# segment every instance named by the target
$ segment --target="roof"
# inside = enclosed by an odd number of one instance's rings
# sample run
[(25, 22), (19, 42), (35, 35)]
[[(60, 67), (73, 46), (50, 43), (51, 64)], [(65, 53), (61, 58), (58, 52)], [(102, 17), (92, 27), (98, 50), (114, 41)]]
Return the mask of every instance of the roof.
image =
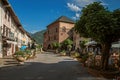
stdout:
[(52, 24), (56, 22), (63, 22), (70, 23), (74, 24), (76, 22), (71, 19), (65, 16), (62, 16), (60, 17), (53, 22), (47, 26), (47, 27)]
[(11, 16), (17, 25), (20, 30), (24, 33), (25, 33), (25, 31), (23, 27), (22, 26), (22, 25), (19, 20), (11, 6), (9, 2), (7, 1), (9, 0), (2, 0), (3, 4), (4, 7), (10, 12)]
[(35, 41), (25, 30), (19, 20), (19, 19), (15, 13), (8, 0), (2, 0), (3, 4), (3, 5), (7, 10), (8, 8), (9, 13), (10, 11), (11, 16), (17, 25), (20, 30), (21, 31), (27, 35), (29, 37)]
[(70, 23), (75, 23), (73, 20), (65, 16), (62, 16), (60, 17), (55, 21), (67, 22)]
[(11, 6), (8, 1), (9, 0), (2, 0), (4, 7), (8, 9), (15, 22), (18, 26), (22, 26), (19, 20)]

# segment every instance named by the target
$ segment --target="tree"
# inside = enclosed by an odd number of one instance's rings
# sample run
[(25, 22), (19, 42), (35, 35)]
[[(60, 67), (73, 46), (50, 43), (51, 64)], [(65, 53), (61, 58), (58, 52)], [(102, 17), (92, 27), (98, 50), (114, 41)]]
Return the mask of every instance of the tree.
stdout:
[(69, 49), (72, 48), (73, 41), (71, 39), (67, 39), (63, 42), (63, 46), (68, 49), (69, 47)]
[(95, 2), (91, 4), (90, 4), (83, 8), (82, 13), (80, 18), (81, 19), (77, 21), (75, 25), (75, 30), (80, 33), (83, 37), (89, 37), (100, 43), (102, 47), (102, 55), (101, 68), (105, 70), (109, 67), (108, 66), (109, 52), (111, 47), (112, 42), (116, 41), (120, 38), (119, 34), (120, 36), (120, 20), (119, 22), (120, 18), (120, 10), (116, 10), (113, 12), (111, 12), (104, 7), (104, 6), (99, 3), (101, 2)]
[(82, 50), (82, 53), (84, 53), (84, 50), (86, 46), (85, 47), (85, 43), (88, 41), (80, 41), (80, 43), (79, 44)]
[(55, 48), (56, 52), (57, 53), (59, 47), (61, 46), (60, 43), (56, 42), (53, 42), (52, 45), (54, 50)]

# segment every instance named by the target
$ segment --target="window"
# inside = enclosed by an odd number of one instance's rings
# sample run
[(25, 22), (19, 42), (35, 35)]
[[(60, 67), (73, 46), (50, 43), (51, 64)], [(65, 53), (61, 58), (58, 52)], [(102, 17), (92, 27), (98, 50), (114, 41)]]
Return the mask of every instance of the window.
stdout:
[(5, 37), (5, 25), (3, 25), (3, 34)]
[(3, 36), (9, 37), (10, 31), (10, 30), (7, 26), (3, 25)]
[(66, 32), (66, 28), (64, 26), (62, 29), (62, 32)]
[(10, 21), (10, 12), (8, 15), (8, 21)]
[(13, 39), (14, 39), (14, 33), (9, 30), (9, 37)]
[(6, 27), (6, 37), (9, 37), (10, 33), (10, 29)]
[(56, 33), (58, 31), (56, 27)]
[(8, 28), (6, 28), (6, 36), (8, 36)]
[(7, 10), (5, 10), (5, 19), (7, 19)]

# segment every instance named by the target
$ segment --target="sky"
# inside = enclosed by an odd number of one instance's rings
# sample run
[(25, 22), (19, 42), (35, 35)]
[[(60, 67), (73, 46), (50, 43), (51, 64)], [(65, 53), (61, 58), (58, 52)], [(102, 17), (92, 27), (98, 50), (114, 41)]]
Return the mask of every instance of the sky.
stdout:
[(81, 12), (82, 8), (91, 3), (98, 1), (102, 2), (101, 4), (105, 6), (105, 7), (109, 7), (107, 8), (112, 11), (116, 9), (120, 8), (120, 0), (8, 0), (10, 3), (14, 11), (18, 17), (23, 27), (23, 28), (29, 32), (34, 33), (38, 31), (40, 31), (46, 29), (46, 26), (53, 22), (54, 21), (61, 16), (66, 16), (74, 20), (79, 19)]

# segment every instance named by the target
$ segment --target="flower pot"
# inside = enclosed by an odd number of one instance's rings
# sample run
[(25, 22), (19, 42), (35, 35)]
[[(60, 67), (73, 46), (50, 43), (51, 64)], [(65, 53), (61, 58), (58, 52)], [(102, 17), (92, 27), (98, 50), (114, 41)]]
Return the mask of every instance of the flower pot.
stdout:
[(66, 55), (65, 51), (64, 53), (61, 53), (61, 56), (65, 56)]
[(16, 60), (19, 62), (24, 62), (26, 59), (24, 57), (20, 56), (16, 56)]

